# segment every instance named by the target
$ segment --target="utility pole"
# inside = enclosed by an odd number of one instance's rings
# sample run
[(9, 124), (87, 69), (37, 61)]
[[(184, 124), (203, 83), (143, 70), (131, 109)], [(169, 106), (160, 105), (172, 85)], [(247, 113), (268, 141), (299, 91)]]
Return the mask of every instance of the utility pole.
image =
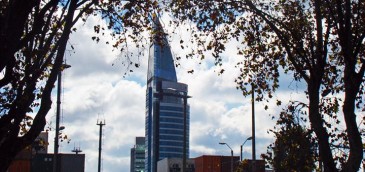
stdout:
[(254, 89), (254, 85), (255, 84), (251, 83), (252, 98), (251, 102), (252, 100), (252, 172), (255, 172), (256, 170), (256, 157), (255, 142), (256, 138), (255, 140), (255, 105), (254, 107), (255, 102)]
[(58, 80), (57, 97), (56, 115), (56, 125), (55, 132), (54, 145), (54, 149), (53, 172), (58, 172), (59, 170), (58, 156), (59, 144), (59, 137), (60, 129), (59, 131), (60, 115), (61, 97), (61, 85), (62, 75), (62, 71), (60, 70), (58, 74)]
[(102, 142), (102, 128), (105, 124), (105, 119), (104, 121), (100, 120), (97, 121), (97, 126), (98, 124), (100, 128), (99, 133), (99, 150), (98, 165), (98, 172), (101, 172), (101, 158)]
[(62, 64), (58, 74), (57, 91), (57, 98), (56, 117), (56, 122), (54, 146), (54, 150), (53, 167), (53, 172), (60, 172), (58, 171), (60, 170), (58, 161), (59, 155), (58, 157), (59, 149), (59, 143), (60, 125), (61, 107), (61, 99), (62, 83), (61, 85), (62, 79), (62, 72), (63, 70), (68, 68), (72, 66), (66, 64)]
[(187, 147), (187, 98), (191, 98), (191, 96), (188, 96), (186, 92), (185, 93), (184, 92), (182, 96), (184, 103), (184, 108), (183, 113), (184, 117), (183, 130), (183, 150), (184, 148), (183, 153), (183, 163), (182, 172), (186, 172), (186, 165), (187, 153), (187, 149), (186, 151)]

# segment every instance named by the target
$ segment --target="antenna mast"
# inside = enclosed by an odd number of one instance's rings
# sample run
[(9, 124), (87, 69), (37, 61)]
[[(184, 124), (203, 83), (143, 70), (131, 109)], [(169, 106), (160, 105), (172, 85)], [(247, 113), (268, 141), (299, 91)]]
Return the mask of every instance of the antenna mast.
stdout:
[(99, 151), (98, 166), (98, 172), (101, 172), (101, 158), (102, 142), (102, 128), (105, 124), (105, 120), (98, 120), (97, 122), (97, 126), (98, 124), (100, 128), (99, 133)]

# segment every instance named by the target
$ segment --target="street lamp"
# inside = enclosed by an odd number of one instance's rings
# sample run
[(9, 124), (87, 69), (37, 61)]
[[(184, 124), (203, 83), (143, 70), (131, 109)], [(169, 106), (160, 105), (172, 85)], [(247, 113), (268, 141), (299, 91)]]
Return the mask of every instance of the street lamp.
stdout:
[(241, 156), (240, 157), (242, 162), (242, 150), (244, 145), (248, 140), (252, 140), (252, 137), (251, 136), (249, 137), (244, 141), (242, 145), (240, 145)]
[(227, 146), (231, 151), (231, 172), (233, 172), (233, 151), (231, 147), (226, 143), (225, 142), (221, 142), (218, 144), (223, 145), (227, 145)]

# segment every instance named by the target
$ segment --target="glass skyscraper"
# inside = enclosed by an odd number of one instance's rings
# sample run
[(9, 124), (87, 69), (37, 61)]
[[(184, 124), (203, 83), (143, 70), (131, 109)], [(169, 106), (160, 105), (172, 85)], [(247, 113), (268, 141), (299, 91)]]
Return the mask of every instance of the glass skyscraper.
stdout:
[(133, 148), (131, 148), (131, 159), (130, 157), (131, 162), (130, 172), (144, 172), (145, 168), (145, 137), (136, 137), (135, 142), (135, 144)]
[(158, 19), (154, 19), (154, 23), (153, 40), (149, 50), (149, 61), (147, 79), (145, 129), (146, 148), (145, 155), (145, 172), (157, 172), (157, 162), (165, 158), (183, 158), (184, 138), (184, 114), (186, 114), (186, 140), (185, 144), (186, 150), (186, 159), (189, 155), (189, 107), (186, 102), (188, 90), (188, 86), (185, 84), (177, 82), (175, 67), (171, 51), (166, 36)]

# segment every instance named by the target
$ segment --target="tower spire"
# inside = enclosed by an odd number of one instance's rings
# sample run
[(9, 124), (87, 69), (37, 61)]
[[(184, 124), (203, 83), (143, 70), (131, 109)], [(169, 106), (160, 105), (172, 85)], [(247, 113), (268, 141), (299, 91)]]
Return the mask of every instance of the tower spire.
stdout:
[(158, 16), (157, 14), (153, 14), (152, 17), (153, 27), (151, 35), (152, 39), (152, 43), (149, 50), (149, 62), (147, 80), (147, 82), (149, 85), (153, 78), (159, 79), (167, 81), (177, 82), (177, 80), (174, 62), (170, 47), (168, 42), (167, 35), (164, 31)]

